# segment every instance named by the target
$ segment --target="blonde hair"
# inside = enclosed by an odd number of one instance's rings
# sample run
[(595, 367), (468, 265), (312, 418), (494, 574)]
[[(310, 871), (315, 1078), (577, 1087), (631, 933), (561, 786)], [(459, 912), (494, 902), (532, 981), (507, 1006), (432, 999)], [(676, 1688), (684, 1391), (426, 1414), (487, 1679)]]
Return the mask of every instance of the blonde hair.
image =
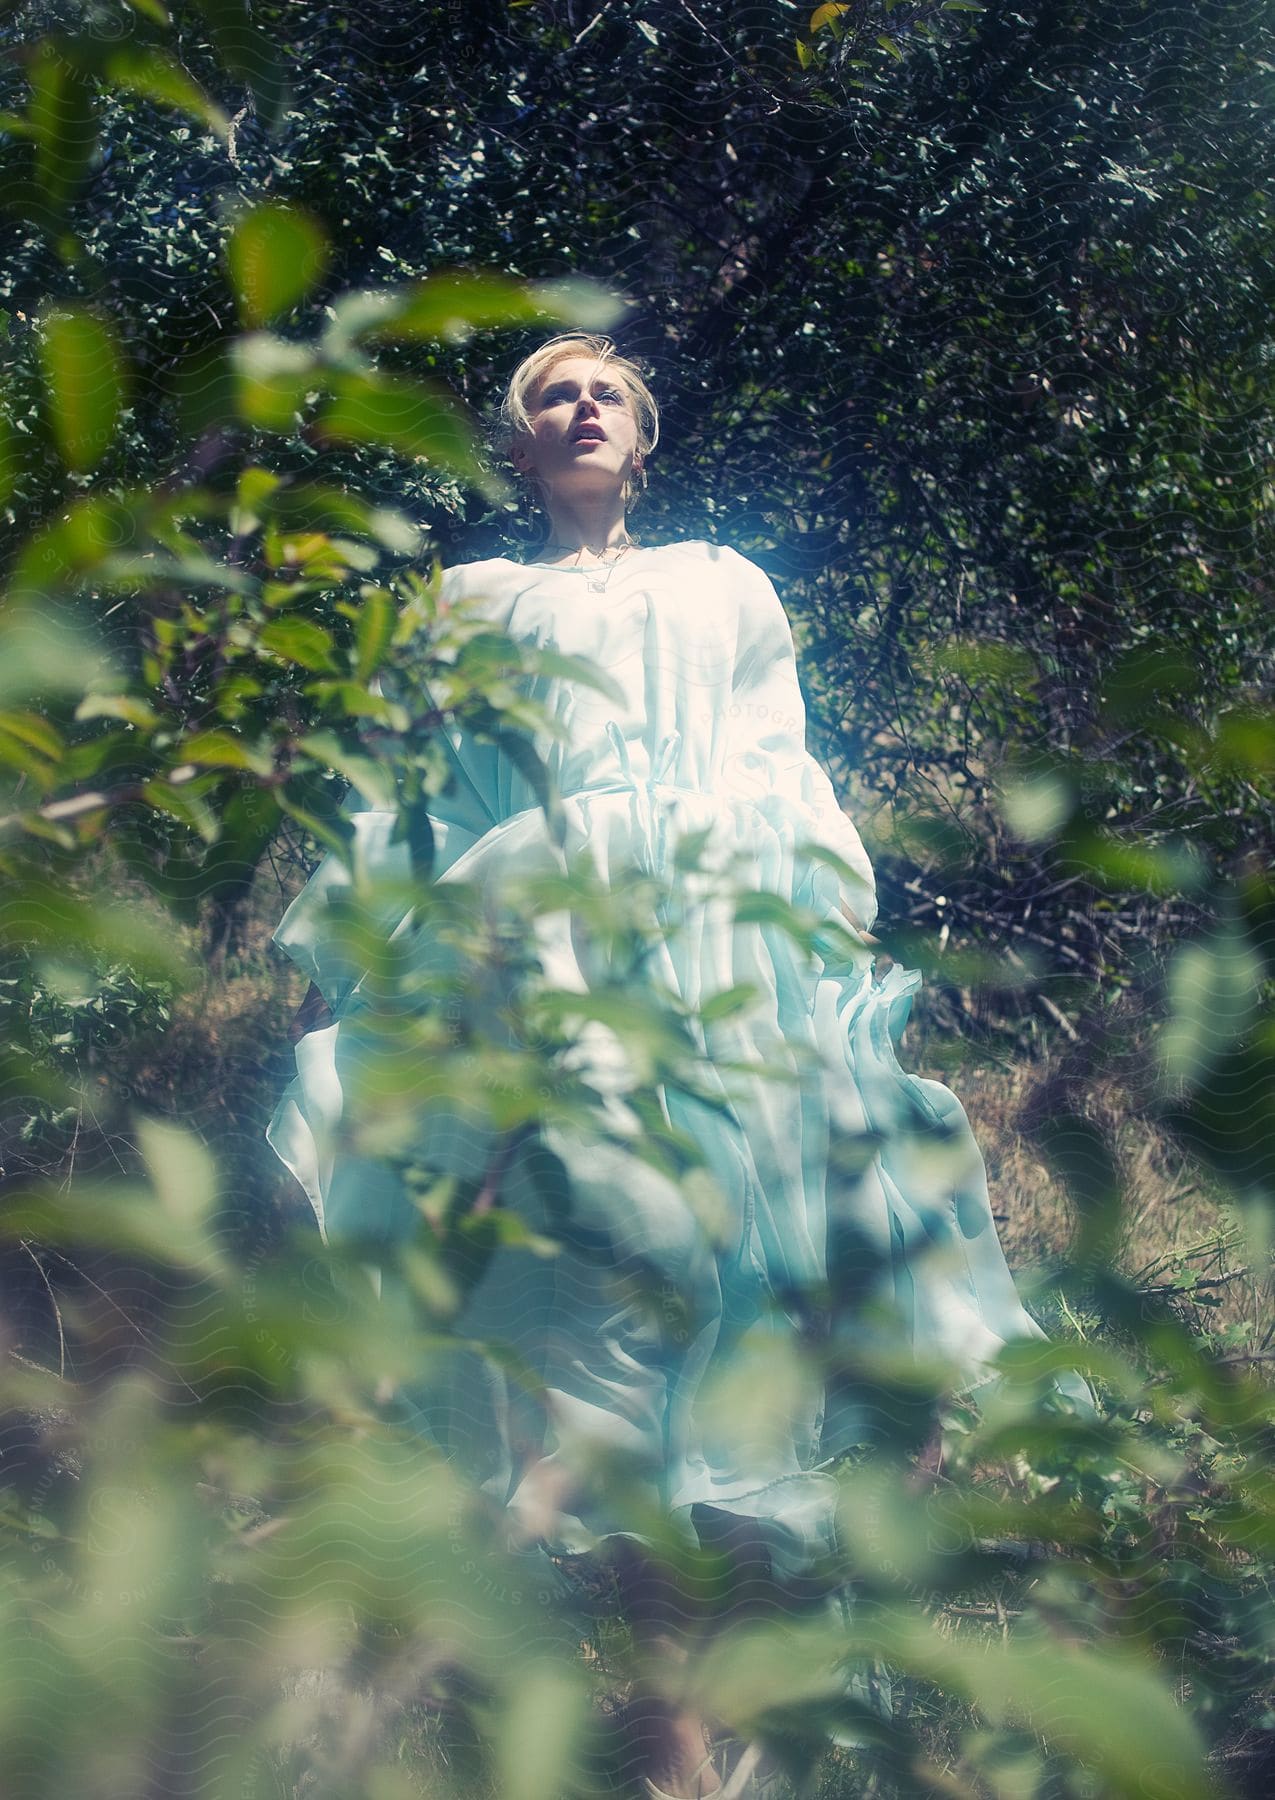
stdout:
[(643, 460), (640, 473), (626, 484), (625, 502), (630, 505), (646, 483), (645, 458), (654, 450), (659, 438), (659, 408), (638, 364), (619, 353), (612, 339), (592, 333), (568, 332), (549, 339), (521, 361), (513, 372), (499, 407), (498, 428), (501, 450), (508, 456), (518, 435), (532, 430), (526, 402), (556, 364), (570, 357), (592, 356), (600, 363), (605, 363), (629, 401), (637, 426), (637, 455)]

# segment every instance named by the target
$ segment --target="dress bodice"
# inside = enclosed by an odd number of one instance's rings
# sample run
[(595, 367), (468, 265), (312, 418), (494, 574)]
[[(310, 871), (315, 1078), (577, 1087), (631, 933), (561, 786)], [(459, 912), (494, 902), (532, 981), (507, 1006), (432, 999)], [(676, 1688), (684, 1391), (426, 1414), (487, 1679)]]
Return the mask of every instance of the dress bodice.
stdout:
[[(790, 815), (802, 835), (835, 853), (851, 868), (849, 901), (866, 925), (875, 911), (872, 870), (858, 833), (837, 802), (831, 782), (805, 746), (805, 710), (788, 619), (772, 584), (763, 571), (729, 547), (694, 541), (632, 551), (612, 566), (599, 593), (575, 567), (496, 558), (453, 567), (444, 576), (444, 601), (469, 603), (520, 644), (585, 660), (609, 678), (606, 692), (566, 675), (530, 677), (526, 690), (556, 722), (557, 732), (535, 734), (536, 749), (563, 797), (637, 787), (661, 793), (692, 793)], [(453, 821), (476, 831), (473, 800), (481, 801), (487, 824), (499, 824), (538, 803), (531, 782), (499, 746), (477, 742), (458, 725), (448, 733), (460, 789), (472, 804)]]

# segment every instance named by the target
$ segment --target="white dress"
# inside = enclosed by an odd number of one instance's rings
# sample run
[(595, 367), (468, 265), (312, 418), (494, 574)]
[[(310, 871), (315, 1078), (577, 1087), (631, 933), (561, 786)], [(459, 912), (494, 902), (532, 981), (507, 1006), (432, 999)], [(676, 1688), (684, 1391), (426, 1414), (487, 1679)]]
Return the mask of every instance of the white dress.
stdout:
[[(837, 1488), (826, 1462), (874, 1429), (872, 1383), (816, 1380), (797, 1340), (847, 1343), (880, 1331), (864, 1272), (877, 1265), (915, 1351), (949, 1353), (975, 1386), (1005, 1340), (1045, 1336), (1021, 1305), (994, 1228), (982, 1160), (959, 1102), (943, 1085), (904, 1073), (893, 1051), (921, 977), (896, 966), (876, 982), (866, 946), (807, 952), (765, 916), (744, 923), (672, 865), (680, 836), (709, 828), (702, 860), (826, 923), (842, 924), (842, 896), (867, 928), (876, 916), (874, 877), (858, 833), (805, 744), (805, 713), (789, 623), (770, 579), (733, 549), (696, 541), (628, 552), (599, 593), (573, 568), (495, 558), (447, 571), (445, 595), (470, 600), (517, 642), (587, 658), (618, 685), (609, 697), (573, 679), (539, 676), (529, 690), (566, 729), (536, 742), (562, 797), (565, 837), (556, 845), (527, 776), (501, 749), (449, 728), (454, 784), (432, 804), (436, 882), (469, 881), (494, 894), (518, 872), (570, 868), (586, 848), (604, 882), (621, 883), (634, 868), (666, 881), (682, 930), (658, 950), (648, 976), (694, 1006), (743, 982), (756, 990), (752, 1007), (707, 1029), (707, 1080), (726, 1104), (714, 1109), (673, 1083), (658, 1089), (663, 1117), (700, 1147), (713, 1179), (713, 1228), (677, 1180), (633, 1154), (632, 1073), (620, 1043), (604, 1026), (585, 1033), (586, 1072), (600, 1095), (596, 1132), (547, 1129), (506, 1168), (499, 1203), (564, 1241), (556, 1257), (499, 1251), (461, 1319), (462, 1334), (512, 1346), (544, 1386), (530, 1397), (501, 1364), (463, 1352), (421, 1386), (421, 1422), (548, 1546), (578, 1552), (633, 1524), (636, 1504), (692, 1529), (692, 1509), (703, 1504), (760, 1521), (777, 1572), (798, 1572), (833, 1542)], [(352, 1153), (341, 1137), (342, 1101), (361, 1056), (359, 972), (343, 965), (324, 920), (329, 898), (348, 878), (330, 857), (290, 907), (274, 939), (320, 986), (338, 1021), (298, 1044), (298, 1075), (274, 1116), (269, 1141), (303, 1184), (327, 1236), (395, 1237), (415, 1220), (389, 1167)], [(495, 1145), (480, 1116), (455, 1108), (422, 1108), (417, 1161), (478, 1180)], [(536, 946), (550, 986), (581, 992), (606, 974), (569, 916), (540, 919)], [(353, 816), (366, 867), (405, 878), (409, 851), (388, 842), (394, 814), (365, 811)], [(1082, 1380), (1063, 1374), (1056, 1386), (1086, 1410), (1092, 1401)], [(565, 1232), (546, 1197), (555, 1180), (569, 1192)], [(563, 1476), (546, 1520), (544, 1473)], [(802, 854), (809, 842), (833, 852), (841, 867)], [(837, 1143), (862, 1151), (837, 1173)], [(737, 1070), (738, 1062), (761, 1064), (788, 1080)]]

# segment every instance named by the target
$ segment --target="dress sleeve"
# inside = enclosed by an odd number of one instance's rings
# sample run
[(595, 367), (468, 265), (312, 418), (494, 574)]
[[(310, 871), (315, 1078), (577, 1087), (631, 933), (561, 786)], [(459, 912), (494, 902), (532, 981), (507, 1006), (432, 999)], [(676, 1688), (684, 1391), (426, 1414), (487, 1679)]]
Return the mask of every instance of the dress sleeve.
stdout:
[[(336, 1010), (365, 972), (352, 962), (332, 921), (331, 906), (352, 891), (351, 871), (337, 854), (329, 853), (288, 907), (271, 939), (318, 987), (329, 1006)], [(387, 934), (402, 924), (409, 914), (412, 876), (410, 846), (405, 842), (390, 842), (398, 816), (395, 811), (371, 808), (357, 791), (352, 789), (341, 809), (355, 829), (350, 862), (372, 889), (374, 917)], [(434, 838), (432, 875), (437, 878), (486, 833), (494, 821), (487, 803), (457, 757), (452, 739), (460, 727), (444, 732), (453, 777), (446, 791), (432, 799), (428, 812)], [(443, 599), (458, 597), (461, 568), (446, 571), (443, 584)]]
[(866, 930), (873, 924), (877, 909), (875, 881), (871, 864), (856, 827), (841, 808), (829, 776), (805, 747), (806, 715), (790, 624), (774, 585), (760, 568), (739, 556), (740, 624), (733, 684), (727, 778), (739, 791), (780, 796), (808, 826), (808, 839), (835, 854), (849, 869), (841, 878), (841, 893)]

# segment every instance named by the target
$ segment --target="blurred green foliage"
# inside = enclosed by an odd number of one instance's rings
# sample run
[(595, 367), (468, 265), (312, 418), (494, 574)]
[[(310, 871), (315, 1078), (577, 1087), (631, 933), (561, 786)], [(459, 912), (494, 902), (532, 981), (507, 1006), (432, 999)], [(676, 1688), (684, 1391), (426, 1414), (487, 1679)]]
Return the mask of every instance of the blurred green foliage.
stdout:
[[(420, 1179), (417, 1232), (383, 1262), (378, 1298), (361, 1263), (269, 1210), (260, 1159), (141, 1104), (141, 1063), (211, 959), (231, 957), (267, 859), (350, 849), (342, 792), (398, 813), (415, 873), (398, 897), (355, 880), (344, 929), (383, 994), (387, 1043), (429, 1052), (436, 1082), (474, 1091), (505, 1145), (539, 1121), (592, 1118), (565, 1056), (589, 1015), (616, 1025), (654, 1083), (693, 1076), (696, 1020), (646, 1005), (623, 972), (642, 956), (648, 896), (531, 884), (510, 909), (575, 908), (615, 945), (615, 991), (527, 1000), (521, 1042), (476, 1041), (481, 1080), (449, 1063), (430, 993), (386, 934), (385, 908), (410, 901), (464, 970), (522, 971), (518, 930), (486, 933), (473, 894), (429, 886), (428, 800), (446, 778), (438, 733), (450, 719), (497, 738), (530, 769), (537, 662), (476, 613), (441, 611), (430, 562), (523, 528), (474, 419), (523, 338), (560, 323), (615, 324), (656, 363), (666, 423), (644, 530), (675, 537), (710, 527), (772, 567), (802, 622), (809, 683), (832, 750), (870, 804), (897, 944), (971, 1032), (1069, 1029), (1084, 1045), (1039, 1101), (1035, 1135), (1077, 1211), (1049, 1352), (1007, 1351), (999, 1390), (977, 1407), (883, 1336), (836, 1342), (817, 1372), (880, 1392), (884, 1441), (836, 1470), (851, 1618), (726, 1625), (692, 1673), (704, 1708), (765, 1740), (808, 1791), (1032, 1797), (1261, 1793), (1272, 1750), (1275, 1528), (1268, 1328), (1211, 1328), (1208, 1283), (1182, 1263), (1132, 1281), (1114, 1267), (1124, 1182), (1087, 1088), (1133, 1033), (1142, 1104), (1204, 1169), (1268, 1293), (1275, 1101), (1269, 450), (1269, 16), (1250, 4), (759, 6), (343, 7), (71, 0), (4, 8), (1, 501), (8, 525), (0, 638), (3, 1277), (12, 1297), (0, 1396), (0, 1787), (13, 1795), (590, 1794), (618, 1786), (622, 1759), (603, 1701), (626, 1681), (626, 1633), (558, 1568), (508, 1550), (499, 1519), (414, 1429), (410, 1389), (452, 1345), (459, 1297), (519, 1221), (468, 1189)], [(1050, 1368), (1084, 1367), (1103, 1405), (1092, 1421), (1049, 1401)], [(885, 1721), (847, 1683), (866, 1658), (894, 1672), (896, 1708)], [(757, 1420), (782, 1413), (791, 1368), (748, 1373)], [(647, 1140), (702, 1208), (694, 1153)], [(669, 1561), (711, 1589), (714, 1558), (669, 1541)], [(420, 1093), (384, 1083), (383, 1145)], [(911, 1464), (938, 1419), (945, 1463), (929, 1482)]]

